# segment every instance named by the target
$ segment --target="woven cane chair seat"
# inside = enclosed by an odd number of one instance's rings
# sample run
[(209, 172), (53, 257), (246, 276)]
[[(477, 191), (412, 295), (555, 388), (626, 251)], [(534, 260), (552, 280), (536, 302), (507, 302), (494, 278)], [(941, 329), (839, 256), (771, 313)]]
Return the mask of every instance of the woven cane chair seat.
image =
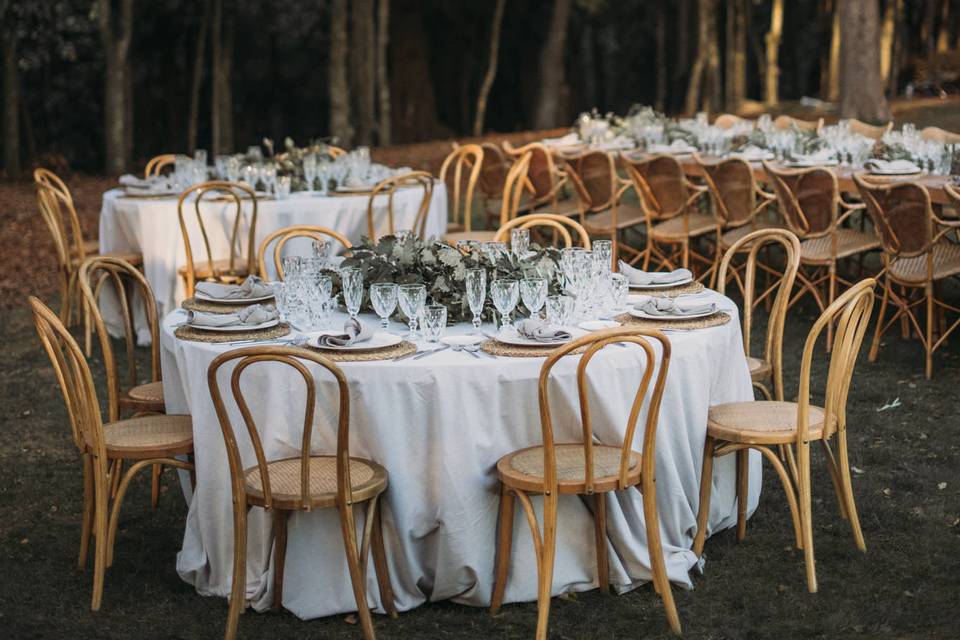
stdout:
[(756, 221), (754, 225), (746, 224), (732, 229), (722, 234), (720, 240), (721, 249), (726, 250), (742, 238), (756, 230), (767, 229), (785, 229), (784, 225), (762, 221)]
[(748, 357), (747, 359), (751, 380), (755, 382), (763, 381), (769, 379), (772, 374), (772, 364), (768, 361), (760, 358)]
[[(931, 248), (933, 263), (933, 280), (937, 280), (960, 274), (960, 245), (948, 240), (941, 240)], [(916, 256), (916, 257), (891, 260), (888, 273), (898, 282), (924, 284), (927, 279), (927, 255)]]
[[(639, 206), (618, 204), (616, 207), (616, 229), (620, 230), (628, 228), (644, 223), (646, 218), (644, 212)], [(609, 233), (609, 230), (614, 228), (613, 217), (613, 212), (609, 209), (602, 212), (588, 215), (585, 220), (584, 225), (587, 229), (599, 230)]]
[(659, 223), (653, 227), (653, 236), (664, 240), (681, 241), (688, 237), (698, 236), (715, 230), (717, 226), (716, 220), (710, 213), (696, 212), (688, 215), (688, 232), (684, 232), (684, 217), (680, 215)]
[[(836, 258), (844, 258), (864, 252), (880, 248), (880, 239), (871, 232), (866, 232), (853, 229), (836, 229), (837, 247)], [(801, 259), (807, 264), (829, 264), (832, 260), (831, 252), (832, 242), (830, 234), (801, 241)]]
[[(708, 435), (716, 439), (736, 443), (773, 444), (786, 444), (794, 442), (797, 436), (797, 418), (798, 404), (789, 402), (767, 401), (753, 401), (722, 404), (711, 407), (708, 416)], [(819, 439), (823, 436), (824, 409), (811, 405), (808, 412), (809, 436), (811, 440)]]
[[(543, 474), (544, 452), (543, 447), (537, 446), (516, 451), (500, 459), (497, 464), (498, 474), (502, 483), (529, 491), (539, 491), (543, 484)], [(583, 444), (557, 444), (555, 449), (558, 485), (561, 493), (583, 493), (585, 475), (584, 461), (585, 457)], [(617, 486), (621, 457), (620, 447), (593, 444), (594, 466), (594, 490), (598, 492), (614, 490)], [(637, 482), (641, 474), (641, 453), (630, 451), (629, 478)]]
[(192, 452), (193, 444), (192, 417), (185, 415), (147, 415), (105, 424), (103, 427), (107, 453), (110, 458), (135, 459), (147, 459), (159, 457), (170, 457)]
[(165, 406), (162, 381), (156, 381), (135, 386), (129, 389), (120, 399), (121, 406), (134, 410), (136, 412), (157, 413), (161, 413), (165, 412)]
[[(301, 459), (300, 456), (268, 462), (266, 466), (274, 508), (300, 509), (302, 496), (301, 473)], [(337, 505), (337, 458), (333, 456), (311, 456), (310, 461), (310, 507), (328, 507)], [(354, 502), (364, 501), (384, 491), (387, 483), (386, 469), (370, 460), (350, 457), (350, 479)], [(262, 478), (258, 467), (254, 466), (244, 471), (245, 485), (249, 503), (263, 506), (265, 499)]]

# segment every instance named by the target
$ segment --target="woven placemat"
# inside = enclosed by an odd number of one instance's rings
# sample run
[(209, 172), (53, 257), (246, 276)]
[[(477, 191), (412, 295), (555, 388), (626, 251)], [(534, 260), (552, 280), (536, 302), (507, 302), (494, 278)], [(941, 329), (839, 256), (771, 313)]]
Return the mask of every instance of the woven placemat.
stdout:
[(703, 291), (705, 287), (701, 282), (694, 281), (686, 284), (665, 288), (651, 288), (647, 289), (635, 288), (630, 288), (629, 293), (635, 295), (648, 295), (652, 297), (674, 298), (683, 295), (688, 295), (697, 294)]
[[(558, 348), (562, 346), (530, 346), (530, 347), (511, 345), (494, 340), (487, 339), (480, 344), (480, 349), (487, 353), (495, 356), (518, 357), (546, 357), (552, 354)], [(586, 346), (571, 351), (568, 355), (582, 354), (586, 349)]]
[(181, 303), (181, 307), (186, 310), (211, 313), (220, 313), (224, 314), (233, 313), (256, 304), (263, 304), (271, 301), (267, 300), (257, 302), (225, 303), (214, 303), (201, 300), (192, 297), (185, 300)]
[(724, 325), (730, 321), (731, 317), (728, 313), (721, 311), (703, 318), (676, 320), (665, 319), (659, 320), (651, 320), (635, 317), (626, 312), (614, 318), (625, 325), (635, 326), (649, 329), (678, 330), (690, 330), (707, 328)]
[(309, 348), (323, 355), (324, 357), (336, 362), (361, 362), (366, 361), (389, 360), (416, 352), (417, 348), (416, 345), (408, 341), (403, 341), (393, 346), (379, 349), (356, 351), (343, 351), (323, 349), (311, 345)]
[(183, 325), (175, 329), (175, 336), (180, 339), (198, 342), (213, 343), (220, 343), (250, 340), (268, 340), (285, 336), (291, 332), (290, 325), (281, 323), (276, 326), (266, 329), (246, 331), (222, 332), (206, 331)]

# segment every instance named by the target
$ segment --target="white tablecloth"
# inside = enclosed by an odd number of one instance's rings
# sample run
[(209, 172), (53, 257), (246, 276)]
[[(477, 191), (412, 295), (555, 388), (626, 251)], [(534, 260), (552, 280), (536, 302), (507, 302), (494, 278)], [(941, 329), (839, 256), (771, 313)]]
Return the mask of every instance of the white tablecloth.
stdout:
[[(469, 605), (488, 606), (492, 590), (498, 498), (495, 462), (508, 451), (542, 443), (536, 384), (543, 358), (477, 358), (450, 350), (421, 359), (340, 364), (349, 382), (351, 405), (351, 455), (372, 458), (389, 472), (384, 518), (387, 553), (398, 610), (408, 610), (430, 600), (452, 599)], [(753, 399), (750, 378), (744, 357), (735, 306), (725, 298), (721, 301), (735, 316), (726, 326), (670, 334), (673, 352), (657, 435), (657, 494), (668, 573), (673, 582), (691, 587), (688, 572), (697, 560), (691, 550), (695, 530), (701, 462), (708, 408), (718, 403)], [(177, 571), (202, 594), (224, 596), (229, 592), (233, 544), (229, 474), (220, 427), (210, 400), (206, 378), (209, 362), (230, 346), (176, 340), (171, 333), (184, 316), (178, 312), (164, 319), (161, 350), (167, 411), (193, 415), (198, 487), (190, 505)], [(303, 619), (355, 611), (335, 510), (294, 513), (290, 522), (283, 606)], [(268, 459), (297, 455), (302, 431), (303, 383), (281, 365), (265, 364), (248, 368), (243, 378)], [(602, 442), (620, 444), (640, 373), (642, 354), (637, 348), (610, 348), (595, 357), (588, 378), (603, 393), (591, 401), (596, 436)], [(649, 579), (649, 562), (640, 494), (631, 490), (607, 499), (611, 580), (623, 590)], [(585, 503), (575, 496), (562, 497), (553, 594), (594, 588), (596, 576), (592, 516)], [(251, 512), (246, 594), (258, 611), (272, 603), (272, 566), (267, 545), (269, 521), (256, 507)], [(571, 355), (555, 367), (551, 393), (559, 442), (579, 436), (575, 378), (577, 357)], [(506, 601), (536, 600), (536, 568), (527, 521), (518, 513)], [(713, 532), (736, 522), (734, 459), (717, 460), (709, 523)], [(335, 451), (334, 409), (317, 411), (314, 452)], [(246, 467), (255, 463), (254, 457), (233, 400), (227, 401)], [(759, 457), (752, 457), (749, 512), (756, 507), (761, 483)], [(335, 386), (317, 368), (319, 402), (335, 403)], [(382, 612), (372, 567), (367, 579), (369, 604)], [(221, 388), (229, 389), (230, 366), (221, 371)], [(447, 332), (465, 333), (471, 328), (458, 325)]]
[[(104, 194), (99, 224), (99, 243), (101, 252), (134, 252), (143, 254), (145, 276), (153, 289), (161, 316), (176, 308), (184, 297), (184, 285), (176, 270), (186, 264), (185, 250), (178, 218), (176, 198), (124, 198), (122, 189), (113, 189)], [(285, 200), (267, 199), (259, 201), (256, 237), (257, 244), (273, 231), (290, 225), (311, 224), (325, 226), (340, 232), (355, 243), (368, 233), (366, 213), (368, 199), (367, 195), (322, 197), (293, 195)], [(215, 258), (228, 257), (229, 235), (233, 221), (233, 205), (210, 203), (204, 210), (204, 218)], [(410, 229), (414, 224), (422, 193), (419, 189), (399, 190), (394, 197), (394, 226), (396, 230)], [(445, 234), (447, 221), (447, 202), (445, 185), (437, 182), (427, 217), (425, 232), (428, 236)], [(205, 260), (206, 256), (192, 207), (186, 211), (195, 260)], [(374, 207), (375, 227), (379, 236), (387, 232), (386, 197), (382, 206)], [(107, 299), (101, 305), (107, 321), (119, 326)], [(137, 322), (140, 343), (149, 342), (149, 337), (142, 322)], [(245, 230), (240, 236), (246, 238)]]

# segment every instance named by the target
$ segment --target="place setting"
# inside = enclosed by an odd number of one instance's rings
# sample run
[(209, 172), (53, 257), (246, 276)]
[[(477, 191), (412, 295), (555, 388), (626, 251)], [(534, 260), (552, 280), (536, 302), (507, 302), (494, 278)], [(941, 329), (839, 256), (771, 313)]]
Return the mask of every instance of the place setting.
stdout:
[(649, 272), (633, 267), (621, 259), (619, 263), (619, 272), (626, 277), (630, 292), (636, 294), (668, 298), (700, 293), (705, 290), (703, 284), (695, 280), (693, 274), (689, 269), (681, 268), (670, 271)]
[(194, 296), (183, 302), (182, 309), (186, 314), (186, 320), (176, 328), (175, 334), (179, 339), (215, 343), (234, 343), (259, 340), (271, 340), (287, 336), (291, 331), (289, 324), (282, 322), (276, 306), (273, 286), (263, 281), (257, 276), (249, 276), (241, 284), (228, 284), (212, 282), (197, 282)]

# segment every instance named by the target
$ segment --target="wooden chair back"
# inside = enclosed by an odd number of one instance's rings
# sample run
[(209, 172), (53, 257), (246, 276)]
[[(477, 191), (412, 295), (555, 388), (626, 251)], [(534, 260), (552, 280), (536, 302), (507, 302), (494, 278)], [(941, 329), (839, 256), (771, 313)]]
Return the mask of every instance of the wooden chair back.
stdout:
[(60, 267), (68, 272), (72, 270), (74, 257), (81, 262), (87, 255), (79, 217), (71, 194), (64, 181), (49, 170), (39, 168), (34, 171), (34, 178), (37, 191), (38, 207), (54, 242)]
[(838, 214), (840, 193), (836, 174), (830, 169), (821, 167), (794, 169), (777, 169), (764, 161), (763, 165), (776, 193), (780, 209), (789, 229), (802, 238), (810, 238), (822, 236), (831, 232), (835, 226)]
[[(186, 201), (192, 196), (194, 213), (200, 230), (209, 271), (214, 281), (221, 281), (231, 273), (242, 272), (249, 274), (254, 273), (256, 254), (257, 197), (253, 188), (245, 184), (222, 181), (209, 181), (192, 186), (180, 194), (178, 202), (178, 217), (184, 242), (187, 263), (186, 267), (187, 293), (192, 296), (196, 280), (196, 263), (184, 210)], [(230, 248), (227, 274), (215, 267), (215, 260), (201, 210), (201, 204), (215, 199), (225, 202), (235, 210), (230, 235)], [(243, 249), (240, 245), (240, 230), (243, 219), (243, 199), (248, 199), (251, 203), (251, 213), (246, 248), (246, 264), (242, 264), (243, 256)]]
[(474, 197), (474, 192), (481, 174), (485, 152), (479, 144), (455, 145), (453, 151), (447, 156), (442, 165), (439, 174), (439, 178), (441, 182), (447, 183), (448, 173), (452, 168), (452, 193), (450, 198), (451, 210), (450, 222), (456, 225), (460, 224), (460, 216), (463, 216), (463, 229), (468, 232), (472, 229), (472, 208)]
[(623, 162), (639, 197), (640, 204), (648, 218), (653, 221), (665, 220), (684, 213), (691, 201), (700, 195), (699, 190), (691, 194), (691, 188), (681, 164), (674, 156), (667, 154), (645, 156), (635, 159), (626, 154), (622, 154)]
[(714, 201), (715, 211), (724, 224), (736, 227), (750, 222), (757, 213), (757, 188), (752, 168), (749, 162), (741, 158), (729, 158), (713, 163), (704, 162), (698, 155), (694, 154), (695, 160), (699, 164)]
[(505, 179), (501, 198), (500, 227), (517, 218), (523, 194), (526, 189), (529, 165), (532, 157), (532, 153), (525, 153), (516, 160), (510, 168)]
[(894, 259), (914, 257), (928, 253), (932, 245), (940, 236), (935, 234), (934, 218), (929, 193), (923, 185), (912, 182), (868, 182), (862, 175), (854, 174), (854, 179), (868, 212), (879, 235), (884, 252)]
[(486, 142), (480, 145), (483, 151), (483, 157), (477, 187), (484, 196), (491, 199), (499, 199), (502, 195), (505, 183), (512, 163), (507, 158), (501, 148), (494, 143)]
[(314, 240), (332, 240), (339, 243), (343, 248), (348, 250), (352, 248), (352, 244), (347, 237), (337, 231), (326, 227), (313, 225), (295, 225), (279, 229), (269, 234), (260, 244), (257, 255), (258, 271), (262, 278), (269, 279), (266, 263), (266, 255), (272, 243), (273, 245), (272, 256), (275, 272), (279, 280), (285, 280), (282, 265), (283, 250), (287, 243), (297, 238), (306, 238)]
[(145, 177), (148, 178), (161, 175), (166, 168), (175, 165), (176, 158), (176, 154), (162, 154), (153, 157), (147, 162), (144, 173)]
[(514, 218), (499, 228), (494, 238), (495, 242), (508, 242), (513, 228), (532, 229), (548, 229), (561, 237), (565, 247), (573, 247), (573, 238), (570, 232), (570, 228), (577, 233), (579, 245), (590, 251), (591, 245), (589, 235), (584, 227), (577, 221), (567, 216), (555, 214), (541, 213), (534, 213)]
[(948, 131), (938, 127), (933, 126), (929, 126), (920, 131), (921, 138), (924, 140), (938, 142), (945, 144), (960, 144), (960, 134)]
[[(642, 439), (642, 470), (644, 483), (653, 483), (655, 478), (655, 443), (659, 412), (671, 356), (671, 344), (668, 338), (660, 331), (635, 328), (617, 328), (584, 336), (554, 350), (542, 365), (539, 380), (539, 401), (544, 454), (544, 483), (546, 490), (556, 493), (558, 480), (554, 429), (549, 396), (550, 375), (553, 367), (567, 355), (581, 348), (585, 349), (577, 365), (577, 384), (579, 401), (580, 431), (584, 455), (586, 493), (593, 493), (594, 467), (594, 435), (589, 399), (591, 391), (587, 378), (587, 368), (596, 354), (609, 345), (618, 343), (637, 346), (642, 353), (643, 373), (639, 376), (637, 391), (633, 398), (628, 420), (620, 446), (621, 452), (617, 489), (626, 489), (632, 448), (644, 401), (650, 391)], [(658, 363), (653, 344), (659, 343), (661, 355)]]
[(330, 158), (334, 159), (341, 156), (346, 154), (348, 152), (346, 150), (340, 147), (332, 145), (326, 145), (325, 149), (327, 154)]
[(559, 193), (565, 182), (565, 175), (558, 167), (550, 150), (544, 144), (537, 142), (529, 143), (518, 148), (514, 147), (509, 141), (503, 141), (502, 146), (507, 155), (516, 160), (529, 153), (529, 166), (525, 181), (528, 189), (532, 194), (532, 205), (535, 208), (546, 203), (556, 207)]
[(880, 140), (884, 135), (892, 130), (893, 122), (889, 122), (882, 125), (872, 125), (861, 121), (857, 119), (852, 118), (847, 120), (851, 132), (858, 134), (862, 136), (876, 140)]
[[(78, 274), (80, 288), (89, 309), (99, 340), (107, 378), (108, 396), (108, 419), (112, 422), (120, 419), (121, 378), (111, 339), (99, 308), (100, 297), (106, 286), (114, 292), (123, 320), (128, 389), (147, 381), (152, 382), (161, 381), (159, 322), (156, 303), (152, 288), (141, 272), (123, 259), (108, 257), (91, 257), (81, 264)], [(150, 335), (150, 367), (149, 380), (143, 380), (138, 375), (136, 348), (138, 338), (135, 323), (135, 308), (137, 303), (141, 304)]]
[(339, 399), (337, 414), (336, 457), (337, 494), (341, 504), (353, 503), (350, 476), (349, 434), (350, 410), (349, 390), (344, 374), (336, 364), (317, 353), (302, 348), (274, 346), (253, 346), (225, 352), (213, 360), (208, 369), (207, 381), (226, 447), (234, 501), (240, 504), (246, 503), (245, 476), (239, 440), (232, 425), (218, 378), (219, 369), (230, 363), (236, 363), (230, 375), (229, 395), (233, 397), (242, 418), (250, 446), (253, 451), (263, 490), (265, 509), (272, 509), (274, 500), (262, 438), (241, 385), (243, 373), (252, 365), (265, 363), (274, 368), (272, 375), (281, 376), (280, 365), (291, 368), (302, 378), (306, 391), (299, 459), (301, 496), (296, 508), (310, 512), (312, 505), (310, 463), (317, 397), (317, 384), (308, 363), (328, 372), (337, 384)]
[(388, 228), (387, 235), (394, 235), (396, 231), (394, 223), (393, 207), (394, 197), (397, 191), (401, 189), (422, 189), (422, 196), (412, 228), (413, 233), (423, 237), (425, 231), (427, 216), (432, 199), (434, 184), (433, 176), (429, 172), (423, 171), (415, 171), (388, 178), (375, 185), (368, 198), (367, 215), (368, 236), (371, 242), (376, 242), (375, 205), (378, 197), (385, 196)]
[(594, 150), (580, 155), (568, 157), (569, 175), (581, 202), (581, 212), (586, 213), (600, 212), (617, 206), (623, 193), (632, 185), (628, 182), (623, 184), (616, 171), (614, 156), (602, 150)]
[(782, 351), (785, 322), (794, 283), (800, 264), (800, 242), (796, 235), (784, 229), (761, 229), (748, 234), (733, 244), (724, 254), (719, 268), (718, 293), (724, 294), (732, 259), (738, 252), (749, 252), (744, 271), (742, 325), (745, 356), (750, 357), (751, 351), (754, 306), (761, 300), (755, 297), (756, 276), (759, 251), (770, 245), (780, 245), (785, 253), (785, 265), (782, 275), (761, 294), (761, 298), (776, 292), (768, 319), (766, 337), (764, 343), (763, 359), (771, 364), (775, 398), (783, 398), (782, 373)]
[(750, 121), (733, 114), (726, 113), (718, 116), (715, 118), (713, 125), (721, 129), (728, 129), (741, 123), (751, 122)]
[(780, 115), (773, 122), (774, 127), (781, 130), (794, 129), (804, 132), (817, 132), (822, 128), (824, 120), (821, 117), (814, 121), (803, 120), (786, 115)]

